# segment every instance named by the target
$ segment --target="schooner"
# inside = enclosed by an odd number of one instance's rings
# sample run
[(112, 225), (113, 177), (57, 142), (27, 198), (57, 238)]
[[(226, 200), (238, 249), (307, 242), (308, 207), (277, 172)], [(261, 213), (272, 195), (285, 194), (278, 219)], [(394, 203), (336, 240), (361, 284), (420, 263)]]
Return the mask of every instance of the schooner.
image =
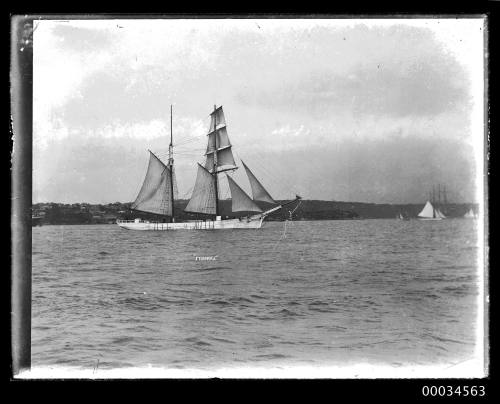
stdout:
[[(197, 175), (191, 197), (184, 211), (188, 213), (203, 215), (205, 219), (192, 220), (181, 222), (176, 222), (174, 216), (174, 200), (177, 189), (175, 177), (173, 150), (172, 117), (172, 106), (171, 108), (169, 156), (167, 164), (163, 163), (153, 152), (149, 151), (150, 155), (148, 167), (144, 181), (136, 198), (131, 207), (133, 210), (157, 214), (169, 220), (163, 222), (138, 219), (130, 220), (117, 220), (117, 224), (124, 229), (135, 230), (203, 230), (232, 229), (256, 229), (261, 228), (264, 220), (268, 215), (281, 209), (285, 206), (301, 199), (298, 195), (292, 201), (282, 204), (278, 204), (260, 182), (245, 163), (241, 161), (247, 175), (252, 193), (252, 198), (240, 187), (231, 175), (238, 167), (234, 159), (231, 143), (228, 136), (225, 118), (222, 106), (214, 106), (214, 111), (210, 113), (210, 127), (207, 135), (208, 143), (205, 155), (205, 164), (197, 164)], [(245, 217), (223, 219), (220, 214), (219, 199), (219, 176), (224, 173), (227, 179), (231, 196), (231, 212), (251, 212)], [(264, 211), (257, 205), (257, 201), (272, 203), (277, 205)]]

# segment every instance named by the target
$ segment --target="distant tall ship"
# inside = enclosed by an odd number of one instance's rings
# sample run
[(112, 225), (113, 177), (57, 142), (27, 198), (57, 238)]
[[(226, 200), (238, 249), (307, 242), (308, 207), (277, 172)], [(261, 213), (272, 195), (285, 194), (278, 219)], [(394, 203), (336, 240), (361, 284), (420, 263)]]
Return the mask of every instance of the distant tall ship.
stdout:
[[(241, 161), (251, 186), (252, 197), (248, 196), (244, 190), (239, 186), (231, 175), (238, 167), (233, 157), (232, 148), (227, 131), (225, 118), (222, 106), (214, 106), (214, 110), (210, 115), (211, 119), (208, 135), (208, 143), (205, 155), (205, 161), (203, 165), (198, 163), (197, 176), (191, 197), (184, 211), (205, 216), (204, 219), (176, 222), (174, 218), (174, 197), (177, 188), (175, 176), (173, 152), (172, 111), (171, 106), (171, 127), (168, 164), (163, 163), (151, 150), (147, 173), (142, 186), (137, 197), (131, 206), (133, 210), (157, 214), (163, 216), (166, 220), (153, 222), (139, 219), (131, 220), (117, 220), (117, 224), (124, 229), (135, 230), (203, 230), (232, 229), (256, 229), (261, 228), (264, 220), (267, 216), (302, 198), (297, 195), (293, 201), (282, 204), (277, 203), (243, 161)], [(223, 219), (220, 214), (219, 201), (219, 176), (222, 172), (226, 175), (231, 195), (231, 211), (249, 213), (244, 217)], [(264, 211), (257, 205), (257, 201), (265, 202), (278, 205)]]
[[(446, 218), (446, 217), (441, 210), (443, 205), (441, 202), (441, 189), (439, 185), (438, 196), (438, 201), (436, 201), (435, 196), (435, 191), (434, 186), (431, 194), (429, 199), (422, 210), (418, 215), (418, 219), (423, 220), (441, 220)], [(446, 192), (444, 189), (444, 205), (445, 207), (447, 202), (446, 199)]]

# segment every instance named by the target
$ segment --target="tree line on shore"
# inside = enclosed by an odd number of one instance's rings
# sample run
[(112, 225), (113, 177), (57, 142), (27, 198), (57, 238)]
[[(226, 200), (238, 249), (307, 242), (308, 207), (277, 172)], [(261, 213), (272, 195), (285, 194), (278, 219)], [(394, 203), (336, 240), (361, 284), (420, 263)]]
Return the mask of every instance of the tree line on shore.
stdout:
[[(72, 204), (50, 203), (37, 203), (32, 206), (32, 216), (42, 224), (108, 224), (115, 223), (117, 219), (132, 219), (139, 218), (149, 220), (162, 220), (159, 216), (143, 212), (131, 210), (131, 203), (116, 202), (107, 204), (98, 204), (78, 203)], [(414, 204), (378, 204), (370, 203), (312, 200), (303, 200), (293, 212), (293, 220), (336, 220), (394, 218), (400, 213), (410, 217), (416, 217), (422, 208), (424, 203)], [(446, 216), (451, 217), (461, 217), (471, 208), (478, 210), (475, 204), (448, 204), (442, 207)], [(176, 221), (192, 220), (202, 217), (184, 212), (188, 200), (179, 200), (175, 202), (174, 209)], [(266, 220), (273, 221), (282, 221), (290, 218), (290, 213), (296, 206), (291, 205), (286, 208), (270, 215)], [(231, 213), (231, 200), (220, 200), (221, 216), (226, 217), (242, 216), (249, 213), (241, 212), (236, 215)], [(262, 206), (263, 210), (274, 205)]]

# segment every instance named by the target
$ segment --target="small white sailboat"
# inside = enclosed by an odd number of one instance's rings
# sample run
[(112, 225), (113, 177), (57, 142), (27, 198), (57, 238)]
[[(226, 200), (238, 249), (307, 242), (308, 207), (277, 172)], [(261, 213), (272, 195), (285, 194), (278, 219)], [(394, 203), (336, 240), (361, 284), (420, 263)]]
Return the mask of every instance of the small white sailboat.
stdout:
[(400, 220), (407, 221), (411, 219), (405, 214), (404, 216), (401, 212), (397, 215), (397, 219)]
[(463, 216), (465, 218), (469, 218), (476, 219), (478, 216), (471, 207), (468, 212)]
[(423, 209), (422, 210), (418, 215), (418, 219), (423, 220), (441, 220), (446, 218), (446, 217), (439, 209), (434, 207), (430, 201), (427, 201)]
[[(249, 180), (253, 198), (249, 196), (245, 192), (228, 173), (235, 171), (238, 167), (234, 159), (226, 127), (226, 123), (222, 106), (214, 107), (214, 111), (210, 114), (211, 119), (204, 165), (198, 163), (197, 175), (191, 197), (184, 211), (198, 215), (204, 215), (205, 219), (190, 220), (182, 222), (176, 222), (174, 218), (174, 200), (177, 189), (175, 175), (173, 153), (172, 126), (172, 110), (171, 114), (171, 134), (168, 163), (164, 164), (151, 150), (147, 173), (138, 195), (132, 205), (133, 210), (157, 214), (165, 218), (163, 221), (151, 221), (139, 219), (129, 220), (117, 220), (117, 224), (122, 228), (130, 230), (154, 231), (173, 230), (207, 230), (230, 229), (257, 229), (261, 227), (265, 218), (272, 213), (281, 209), (285, 206), (301, 199), (298, 195), (292, 201), (282, 204), (278, 204), (251, 171), (246, 164), (241, 161)], [(232, 218), (222, 218), (219, 210), (219, 175), (225, 171), (232, 199), (231, 212), (246, 212), (248, 216)], [(264, 211), (257, 205), (256, 200), (278, 205)]]

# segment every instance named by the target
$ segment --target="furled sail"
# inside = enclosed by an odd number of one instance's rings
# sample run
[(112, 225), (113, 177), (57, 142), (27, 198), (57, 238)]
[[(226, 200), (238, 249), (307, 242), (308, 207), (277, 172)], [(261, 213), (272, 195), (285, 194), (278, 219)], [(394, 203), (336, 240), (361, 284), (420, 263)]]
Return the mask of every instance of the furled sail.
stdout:
[[(170, 216), (172, 215), (172, 203), (170, 169), (150, 151), (150, 157), (147, 172), (142, 186), (137, 197), (131, 207), (136, 210)], [(176, 184), (173, 185), (176, 189)]]
[[(222, 106), (220, 106), (214, 111), (210, 114), (211, 118), (211, 120), (209, 132), (215, 131), (214, 130), (226, 125), (225, 119), (223, 111)], [(215, 123), (216, 125), (218, 127), (215, 127)]]
[(428, 218), (432, 218), (435, 217), (434, 214), (434, 208), (430, 202), (431, 201), (427, 201), (427, 202), (422, 210), (418, 215), (420, 217)]
[(198, 169), (197, 176), (191, 197), (185, 209), (186, 212), (210, 214), (216, 214), (216, 205), (215, 184), (213, 176), (202, 166), (198, 163)]
[(232, 212), (246, 211), (263, 212), (256, 204), (239, 186), (229, 175), (226, 175), (228, 180), (231, 194), (232, 204)]
[(252, 190), (253, 200), (267, 202), (272, 203), (276, 203), (268, 192), (262, 185), (251, 171), (243, 161), (241, 161), (246, 171)]

